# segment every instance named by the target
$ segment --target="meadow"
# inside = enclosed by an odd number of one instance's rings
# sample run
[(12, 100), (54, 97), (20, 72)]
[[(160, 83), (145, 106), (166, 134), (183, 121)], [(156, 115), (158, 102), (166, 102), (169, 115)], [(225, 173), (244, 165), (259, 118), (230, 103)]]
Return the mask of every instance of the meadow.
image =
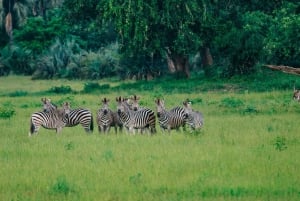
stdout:
[[(292, 99), (292, 82), (299, 82), (299, 79), (287, 74), (281, 81), (281, 75), (275, 73), (270, 81), (256, 80), (256, 83), (246, 81), (242, 83), (236, 82), (227, 82), (215, 80), (210, 81), (193, 78), (189, 80), (160, 79), (153, 81), (120, 81), (116, 79), (109, 79), (96, 81), (42, 80), (31, 81), (29, 77), (14, 76), (0, 77), (0, 200), (13, 201), (83, 200), (88, 201), (105, 200), (109, 201), (162, 200), (180, 201), (205, 200), (300, 200), (300, 156), (299, 120), (300, 104)], [(204, 116), (204, 126), (200, 131), (194, 132), (188, 129), (184, 131), (173, 131), (169, 134), (163, 133), (157, 124), (157, 135), (130, 135), (112, 132), (108, 135), (99, 134), (95, 125), (93, 134), (86, 134), (82, 127), (64, 128), (59, 136), (54, 131), (41, 128), (38, 135), (28, 138), (30, 114), (41, 110), (41, 97), (48, 97), (55, 103), (60, 104), (65, 101), (70, 101), (72, 107), (90, 108), (94, 115), (101, 105), (100, 99), (106, 97), (111, 100), (110, 105), (112, 109), (116, 108), (115, 97), (120, 96), (129, 96), (137, 93), (141, 98), (140, 105), (155, 109), (154, 98), (164, 98), (167, 108), (179, 105), (187, 98), (192, 99), (194, 109), (202, 112)]]

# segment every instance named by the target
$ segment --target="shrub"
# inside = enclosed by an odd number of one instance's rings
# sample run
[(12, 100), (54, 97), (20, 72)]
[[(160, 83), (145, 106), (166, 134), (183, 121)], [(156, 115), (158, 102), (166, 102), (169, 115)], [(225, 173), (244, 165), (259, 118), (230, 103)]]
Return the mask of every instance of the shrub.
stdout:
[(71, 186), (69, 182), (68, 182), (64, 176), (62, 176), (57, 178), (55, 183), (53, 185), (50, 191), (50, 193), (57, 194), (62, 194), (67, 195), (75, 191), (71, 188)]
[(242, 106), (244, 104), (242, 100), (236, 98), (230, 97), (228, 97), (223, 99), (222, 98), (220, 106), (226, 107), (229, 108), (236, 108)]
[(88, 82), (84, 84), (84, 87), (83, 92), (85, 93), (89, 93), (95, 91), (109, 89), (110, 87), (110, 85), (109, 84), (105, 84), (101, 85), (99, 83), (95, 82)]
[(9, 93), (8, 95), (11, 97), (18, 97), (25, 96), (29, 93), (27, 91), (19, 90), (17, 90), (17, 91)]
[(275, 140), (275, 141), (274, 145), (276, 150), (281, 151), (285, 150), (286, 148), (287, 150), (286, 139), (285, 137), (277, 137)]
[(49, 89), (48, 92), (53, 93), (60, 94), (64, 94), (71, 93), (72, 91), (71, 87), (69, 86), (62, 85), (60, 86), (56, 86)]
[(13, 108), (3, 106), (1, 107), (0, 108), (0, 118), (1, 118), (5, 119), (10, 118), (14, 115), (15, 115), (16, 112), (15, 111)]

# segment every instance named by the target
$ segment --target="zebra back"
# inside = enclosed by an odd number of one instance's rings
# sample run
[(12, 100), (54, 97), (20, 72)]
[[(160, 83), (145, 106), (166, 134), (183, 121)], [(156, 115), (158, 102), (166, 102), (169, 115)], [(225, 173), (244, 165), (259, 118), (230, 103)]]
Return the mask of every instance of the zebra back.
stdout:
[(78, 108), (76, 109), (71, 109), (69, 114), (67, 123), (66, 127), (73, 127), (78, 125), (79, 123), (83, 127), (86, 132), (92, 132), (94, 127), (93, 124), (93, 116), (91, 111), (87, 109), (82, 108)]
[(186, 119), (186, 113), (185, 113), (183, 108), (177, 107), (176, 107), (169, 111), (166, 110), (164, 103), (164, 101), (160, 99), (156, 99), (158, 100), (155, 100), (157, 112), (157, 115), (159, 119), (159, 123), (161, 128), (163, 129), (167, 129), (169, 131), (172, 129), (178, 129), (181, 127), (185, 127)]
[(44, 109), (45, 111), (40, 112), (36, 112), (31, 115), (30, 122), (30, 129), (29, 136), (30, 136), (35, 133), (37, 134), (40, 127), (43, 127), (47, 129), (55, 129), (58, 134), (66, 124), (68, 116), (70, 109), (70, 105), (67, 101), (63, 104), (63, 108), (59, 109), (52, 107), (52, 106), (49, 101), (45, 99), (45, 100), (46, 101), (42, 100), (44, 104)]
[(120, 96), (119, 98), (116, 99), (118, 104), (117, 108), (118, 110), (118, 114), (123, 125), (128, 128), (129, 131), (133, 131), (133, 129), (141, 129), (142, 132), (144, 128), (149, 128), (151, 133), (155, 133), (156, 132), (155, 123), (156, 125), (156, 120), (154, 112), (151, 109), (145, 108), (135, 111), (131, 110), (124, 99), (122, 100)]
[(296, 100), (300, 102), (300, 90), (295, 90), (294, 88), (293, 99)]
[[(66, 127), (73, 127), (78, 125), (79, 123), (83, 127), (86, 132), (92, 132), (94, 127), (93, 122), (93, 116), (91, 111), (87, 109), (79, 108), (75, 109), (70, 109), (67, 120)], [(56, 108), (56, 105), (52, 103), (50, 99), (47, 99), (49, 106), (48, 110), (49, 109), (52, 108), (52, 109)], [(44, 111), (47, 111), (47, 106), (46, 109), (44, 104), (44, 106)]]
[(192, 129), (198, 129), (202, 127), (204, 123), (203, 113), (202, 115), (202, 113), (198, 111), (194, 111), (192, 108), (192, 104), (189, 100), (183, 102), (183, 103), (185, 111), (188, 117), (187, 118), (187, 124), (189, 124)]

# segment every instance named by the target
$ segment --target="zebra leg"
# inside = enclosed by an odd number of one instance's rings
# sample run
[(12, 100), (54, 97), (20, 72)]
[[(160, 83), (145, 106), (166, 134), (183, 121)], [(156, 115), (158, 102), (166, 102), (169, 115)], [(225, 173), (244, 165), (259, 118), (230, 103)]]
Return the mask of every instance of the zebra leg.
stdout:
[(56, 133), (59, 134), (61, 134), (62, 127), (57, 127), (56, 129)]

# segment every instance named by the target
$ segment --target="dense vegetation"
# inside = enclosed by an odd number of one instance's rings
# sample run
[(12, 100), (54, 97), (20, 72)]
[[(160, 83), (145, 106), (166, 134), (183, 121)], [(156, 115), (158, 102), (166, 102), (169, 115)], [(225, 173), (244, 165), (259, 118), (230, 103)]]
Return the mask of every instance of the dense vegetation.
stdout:
[(256, 0), (247, 1), (239, 0), (230, 1), (190, 0), (172, 0), (158, 1), (152, 0), (122, 1), (110, 0), (106, 1), (90, 0), (80, 0), (76, 1), (68, 0), (51, 1), (39, 0), (23, 0), (19, 1), (3, 0), (0, 4), (0, 75), (16, 74), (29, 75), (34, 79), (66, 78), (73, 79), (97, 79), (107, 77), (118, 76), (122, 78), (149, 78), (163, 76), (168, 72), (172, 72), (179, 76), (190, 77), (191, 73), (203, 71), (208, 78), (219, 77), (231, 77), (237, 75), (246, 75), (257, 73), (257, 67), (261, 64), (280, 64), (300, 67), (300, 48), (300, 5), (299, 1), (293, 0), (262, 1)]

